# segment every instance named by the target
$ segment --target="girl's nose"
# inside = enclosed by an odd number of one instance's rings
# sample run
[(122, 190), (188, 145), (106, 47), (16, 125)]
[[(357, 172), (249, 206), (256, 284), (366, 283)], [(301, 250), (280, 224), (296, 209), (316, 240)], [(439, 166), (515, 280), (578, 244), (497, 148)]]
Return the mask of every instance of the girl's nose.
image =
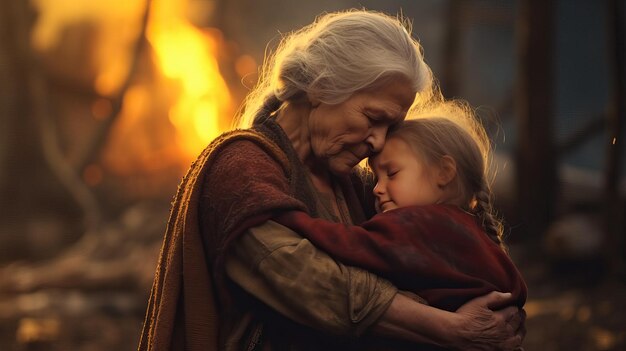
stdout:
[(380, 196), (380, 195), (384, 194), (384, 187), (381, 183), (380, 181), (378, 182), (377, 182), (373, 190), (373, 194), (376, 196)]

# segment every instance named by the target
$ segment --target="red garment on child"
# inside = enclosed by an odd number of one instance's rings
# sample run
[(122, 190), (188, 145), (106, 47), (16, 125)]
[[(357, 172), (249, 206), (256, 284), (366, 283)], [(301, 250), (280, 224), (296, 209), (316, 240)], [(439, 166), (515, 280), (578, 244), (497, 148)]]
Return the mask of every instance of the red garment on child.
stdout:
[(272, 219), (304, 236), (321, 249), (343, 263), (361, 267), (389, 279), (400, 289), (414, 292), (426, 300), (432, 306), (453, 312), (470, 299), (487, 294), (492, 291), (512, 292), (512, 303), (520, 307), (526, 302), (527, 288), (521, 275), (507, 254), (487, 236), (476, 217), (453, 205), (429, 205), (400, 208), (376, 215), (359, 226), (351, 226), (313, 218), (304, 212), (296, 211), (286, 212)]

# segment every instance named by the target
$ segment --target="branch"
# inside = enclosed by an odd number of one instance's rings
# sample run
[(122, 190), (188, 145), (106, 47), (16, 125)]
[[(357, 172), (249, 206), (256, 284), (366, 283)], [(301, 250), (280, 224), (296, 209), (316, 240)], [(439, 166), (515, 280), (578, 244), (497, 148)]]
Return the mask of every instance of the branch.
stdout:
[(134, 54), (131, 61), (128, 74), (116, 96), (111, 101), (112, 110), (100, 125), (95, 134), (88, 144), (81, 148), (84, 152), (79, 156), (76, 165), (76, 169), (80, 174), (94, 159), (98, 157), (106, 141), (108, 135), (114, 123), (118, 118), (123, 106), (124, 97), (137, 70), (140, 55), (146, 43), (146, 32), (150, 14), (151, 4), (151, 0), (146, 0), (146, 4), (144, 13), (141, 24), (141, 29), (134, 48)]

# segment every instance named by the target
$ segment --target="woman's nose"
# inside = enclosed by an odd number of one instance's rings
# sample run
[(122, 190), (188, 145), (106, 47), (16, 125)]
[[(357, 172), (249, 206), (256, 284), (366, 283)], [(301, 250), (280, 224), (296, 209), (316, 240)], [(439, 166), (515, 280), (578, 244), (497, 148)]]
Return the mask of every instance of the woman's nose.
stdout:
[(387, 131), (387, 126), (378, 126), (373, 128), (371, 133), (366, 140), (370, 147), (372, 152), (376, 153), (381, 151), (384, 145)]

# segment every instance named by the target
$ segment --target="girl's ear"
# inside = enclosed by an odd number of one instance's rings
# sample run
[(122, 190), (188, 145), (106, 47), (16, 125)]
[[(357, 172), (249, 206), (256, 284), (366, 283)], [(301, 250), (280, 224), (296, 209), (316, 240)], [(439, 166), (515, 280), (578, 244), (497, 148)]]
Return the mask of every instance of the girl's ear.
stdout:
[(439, 168), (437, 176), (437, 185), (442, 188), (448, 185), (456, 176), (457, 172), (456, 165), (456, 161), (452, 157), (448, 155), (444, 155), (439, 162)]

